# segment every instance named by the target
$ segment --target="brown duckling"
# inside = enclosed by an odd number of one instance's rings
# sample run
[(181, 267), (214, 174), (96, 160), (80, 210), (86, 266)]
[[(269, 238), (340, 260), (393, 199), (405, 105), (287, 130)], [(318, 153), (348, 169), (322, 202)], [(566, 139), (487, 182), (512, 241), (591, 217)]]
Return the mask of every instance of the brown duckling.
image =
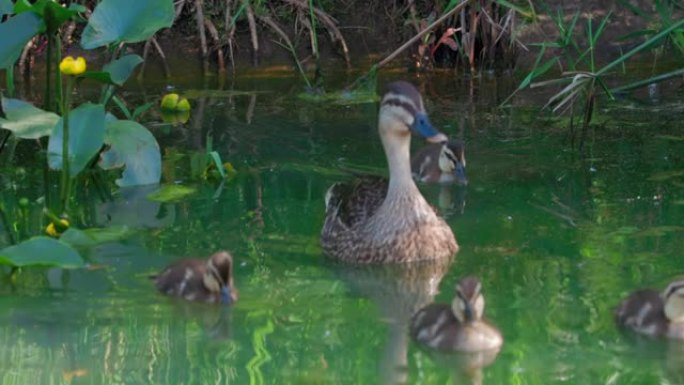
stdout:
[(642, 289), (634, 292), (615, 309), (615, 320), (619, 326), (630, 329), (638, 333), (654, 337), (664, 337), (674, 339), (684, 339), (684, 279), (672, 281), (662, 293), (652, 289)]
[(503, 337), (499, 331), (482, 318), (484, 311), (485, 301), (481, 291), (481, 283), (477, 277), (466, 277), (459, 282), (456, 287), (456, 294), (451, 304), (431, 304), (418, 311), (412, 318), (410, 329), (411, 336), (419, 343), (429, 348), (446, 352), (477, 352), (500, 348), (503, 342)]
[(466, 161), (464, 153), (464, 143), (460, 140), (451, 140), (440, 143), (434, 143), (426, 145), (412, 155), (411, 163), (412, 173), (415, 179), (425, 183), (441, 183), (445, 184), (454, 183), (464, 185), (468, 183), (465, 173)]
[(237, 291), (234, 286), (232, 274), (233, 266), (232, 256), (226, 251), (219, 251), (209, 257), (206, 261), (194, 259), (184, 259), (176, 262), (164, 269), (155, 279), (157, 289), (164, 294), (181, 297), (189, 301), (212, 303), (233, 304), (238, 298)]

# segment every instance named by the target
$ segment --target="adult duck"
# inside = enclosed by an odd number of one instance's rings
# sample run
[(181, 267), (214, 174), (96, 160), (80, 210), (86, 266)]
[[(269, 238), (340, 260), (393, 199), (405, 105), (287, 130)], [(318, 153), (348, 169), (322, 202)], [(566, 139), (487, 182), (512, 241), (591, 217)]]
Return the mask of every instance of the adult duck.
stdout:
[(411, 83), (399, 81), (388, 84), (388, 90), (382, 99), (379, 112), (378, 129), (389, 167), (389, 181), (383, 178), (366, 177), (347, 183), (337, 183), (330, 187), (326, 194), (326, 216), (321, 235), (321, 244), (327, 254), (338, 260), (357, 263), (382, 263), (424, 261), (451, 257), (459, 249), (452, 230), (425, 200), (412, 179), (409, 150), (411, 133), (419, 134), (430, 142), (441, 142), (447, 139), (445, 135), (439, 132), (430, 124), (419, 92)]
[(634, 292), (615, 309), (615, 321), (621, 327), (632, 330), (638, 333), (654, 337), (661, 337), (684, 340), (684, 280), (677, 280), (670, 283), (662, 293), (652, 289), (641, 289)]

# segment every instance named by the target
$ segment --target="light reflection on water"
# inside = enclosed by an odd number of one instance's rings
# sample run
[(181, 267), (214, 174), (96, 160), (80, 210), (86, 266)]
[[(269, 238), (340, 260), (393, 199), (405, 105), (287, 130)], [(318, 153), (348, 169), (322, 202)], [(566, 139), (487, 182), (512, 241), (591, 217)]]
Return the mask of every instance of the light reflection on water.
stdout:
[[(152, 126), (164, 149), (164, 182), (197, 185), (198, 193), (179, 203), (157, 203), (144, 199), (150, 188), (116, 191), (111, 203), (92, 198), (84, 204), (82, 223), (89, 226), (127, 225), (140, 231), (123, 241), (101, 245), (85, 253), (100, 269), (68, 272), (57, 270), (24, 272), (14, 285), (3, 280), (0, 292), (0, 384), (69, 383), (251, 383), (468, 383), (511, 384), (678, 383), (682, 378), (681, 345), (630, 338), (615, 330), (610, 311), (627, 292), (642, 285), (660, 287), (683, 270), (681, 227), (684, 206), (682, 169), (681, 112), (646, 117), (647, 108), (625, 102), (601, 113), (606, 127), (589, 135), (585, 157), (568, 146), (567, 132), (549, 117), (525, 106), (502, 111), (495, 108), (511, 90), (497, 81), (482, 78), (471, 93), (467, 83), (434, 79), (421, 85), (432, 122), (467, 141), (469, 187), (420, 186), (430, 201), (443, 209), (462, 247), (452, 263), (438, 266), (358, 268), (336, 264), (323, 258), (317, 239), (324, 214), (322, 197), (330, 184), (350, 177), (349, 171), (384, 173), (384, 156), (375, 130), (376, 106), (319, 106), (296, 101), (297, 85), (280, 80), (246, 80), (235, 85), (236, 89), (266, 91), (244, 95), (213, 93), (195, 98), (192, 120), (182, 127)], [(471, 273), (482, 277), (487, 317), (501, 329), (507, 341), (497, 359), (480, 373), (458, 357), (436, 357), (417, 348), (405, 334), (405, 321), (416, 308), (432, 300), (450, 301), (456, 280)], [(156, 294), (147, 276), (180, 256), (204, 256), (219, 248), (230, 249), (235, 256), (240, 302), (232, 309), (182, 303)], [(217, 151), (238, 170), (238, 176), (221, 187), (193, 179), (193, 154), (202, 154), (209, 134)], [(30, 174), (16, 192), (35, 199), (41, 194), (39, 174)]]

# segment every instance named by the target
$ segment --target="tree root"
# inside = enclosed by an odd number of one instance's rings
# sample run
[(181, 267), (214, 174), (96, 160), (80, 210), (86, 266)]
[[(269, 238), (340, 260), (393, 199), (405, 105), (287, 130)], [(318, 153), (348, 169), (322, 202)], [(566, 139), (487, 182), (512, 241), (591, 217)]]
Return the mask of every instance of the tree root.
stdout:
[(217, 55), (218, 69), (219, 73), (223, 74), (226, 70), (224, 56), (222, 47), (219, 35), (217, 30), (214, 24), (209, 18), (205, 18), (204, 21), (207, 30), (213, 39), (216, 45), (217, 49)]
[(195, 9), (196, 23), (200, 39), (202, 59), (203, 65), (203, 73), (206, 77), (209, 73), (209, 69), (208, 52), (206, 35), (205, 26), (205, 19), (203, 9), (203, 0), (195, 0)]
[(254, 13), (249, 3), (249, 0), (244, 0), (245, 10), (247, 17), (250, 31), (251, 39), (253, 50), (253, 65), (256, 66), (258, 65), (259, 43)]

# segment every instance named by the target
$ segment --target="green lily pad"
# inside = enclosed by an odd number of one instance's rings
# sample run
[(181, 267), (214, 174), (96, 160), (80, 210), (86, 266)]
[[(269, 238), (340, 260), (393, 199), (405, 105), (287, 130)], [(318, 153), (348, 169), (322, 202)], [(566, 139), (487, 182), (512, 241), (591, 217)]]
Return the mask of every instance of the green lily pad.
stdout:
[(0, 127), (11, 131), (15, 136), (25, 139), (37, 139), (41, 137), (49, 135), (60, 118), (57, 114), (40, 109), (23, 100), (6, 98), (2, 98), (2, 109), (5, 113), (7, 119), (0, 118)]
[(100, 228), (94, 228), (82, 230), (80, 229), (70, 228), (60, 237), (60, 241), (70, 245), (73, 247), (90, 247), (105, 243), (118, 241), (124, 239), (132, 234), (133, 231), (127, 226), (110, 226), (112, 227)]
[(25, 12), (12, 17), (3, 23), (0, 23), (0, 36), (3, 36), (0, 40), (0, 69), (5, 69), (14, 65), (16, 61), (19, 57), (23, 49), (31, 38), (41, 31), (42, 21), (40, 17), (32, 12)]
[(129, 120), (119, 120), (107, 123), (105, 142), (111, 147), (101, 155), (100, 166), (104, 169), (113, 169), (125, 166), (122, 177), (115, 182), (122, 187), (158, 183), (161, 177), (161, 158), (159, 146), (153, 135), (143, 126), (136, 122)]
[[(101, 149), (104, 141), (105, 119), (105, 115), (104, 106), (99, 104), (86, 103), (69, 112), (69, 170), (72, 177), (76, 175), (85, 168), (90, 161)], [(48, 164), (53, 169), (60, 170), (62, 166), (63, 119), (60, 119), (54, 127), (48, 143)]]
[(172, 0), (103, 0), (95, 8), (82, 35), (81, 46), (85, 49), (92, 49), (114, 43), (124, 42), (133, 43), (147, 40), (155, 34), (159, 29), (171, 27), (175, 17), (175, 11)]
[(147, 195), (147, 199), (154, 201), (166, 203), (180, 201), (184, 199), (188, 196), (196, 193), (196, 189), (194, 187), (179, 185), (164, 185), (158, 190)]
[(109, 73), (113, 82), (120, 86), (124, 84), (138, 65), (140, 65), (143, 61), (141, 56), (134, 54), (130, 54), (113, 61), (103, 66), (103, 71)]
[(19, 267), (32, 266), (60, 267), (65, 268), (78, 268), (84, 266), (84, 262), (78, 252), (64, 242), (47, 237), (39, 236), (9, 247), (0, 250), (0, 264)]
[(4, 15), (8, 15), (13, 13), (14, 4), (13, 4), (11, 0), (0, 0), (0, 17), (1, 19)]

